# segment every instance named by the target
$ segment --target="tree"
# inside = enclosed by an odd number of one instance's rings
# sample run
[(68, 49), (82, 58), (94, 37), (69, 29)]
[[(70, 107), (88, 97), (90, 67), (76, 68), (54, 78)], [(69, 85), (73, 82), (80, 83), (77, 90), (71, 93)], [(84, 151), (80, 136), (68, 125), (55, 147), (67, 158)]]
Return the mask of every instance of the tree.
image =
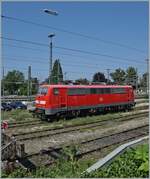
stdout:
[(12, 70), (14, 71), (9, 71), (6, 76), (5, 78), (4, 76), (3, 83), (4, 85), (4, 89), (7, 93), (11, 95), (13, 94), (17, 94), (19, 93), (19, 89), (22, 85), (23, 84), (25, 79), (23, 73), (17, 70)]
[(24, 83), (21, 83), (23, 84), (19, 87), (18, 91), (18, 95), (27, 95), (28, 85), (28, 81), (26, 79)]
[(85, 85), (89, 84), (89, 81), (85, 78), (80, 78), (76, 80), (75, 81), (76, 84), (81, 84)]
[(145, 88), (146, 90), (147, 84), (147, 77), (148, 77), (147, 73), (145, 73), (141, 76), (143, 77), (140, 79), (140, 86), (141, 88)]
[(39, 83), (38, 79), (36, 78), (31, 78), (32, 91), (32, 95), (37, 94)]
[(110, 74), (111, 78), (113, 79), (114, 83), (119, 84), (120, 84), (120, 85), (125, 83), (125, 73), (126, 75), (125, 71), (120, 68), (116, 69), (115, 72), (111, 73)]
[(133, 67), (128, 67), (126, 71), (126, 83), (132, 85), (132, 86), (136, 86), (137, 80), (138, 80), (137, 77), (137, 72), (135, 68)]
[(51, 82), (54, 84), (58, 84), (58, 82), (63, 82), (63, 74), (61, 65), (59, 59), (55, 60), (52, 71), (51, 78)]
[(100, 72), (98, 72), (94, 74), (93, 77), (93, 82), (106, 82), (107, 81), (104, 74)]

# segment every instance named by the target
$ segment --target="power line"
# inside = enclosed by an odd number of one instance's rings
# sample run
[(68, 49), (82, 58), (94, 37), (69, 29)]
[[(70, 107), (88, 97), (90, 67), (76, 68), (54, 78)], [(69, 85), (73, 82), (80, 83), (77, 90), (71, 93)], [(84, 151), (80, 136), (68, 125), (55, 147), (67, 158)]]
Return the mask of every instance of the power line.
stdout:
[(41, 43), (30, 41), (22, 40), (13, 38), (1, 37), (3, 39), (13, 41), (25, 43), (34, 45), (43, 46), (50, 47), (46, 44)]
[(69, 48), (57, 46), (54, 46), (54, 48), (60, 48), (58, 49), (68, 50), (81, 53), (93, 55), (100, 56), (102, 56), (115, 59), (125, 60), (131, 62), (131, 60), (133, 60), (139, 63), (142, 63), (133, 59), (129, 59), (115, 56), (105, 54), (101, 54), (96, 52), (91, 52), (82, 50)]
[[(98, 67), (99, 66), (93, 65), (92, 65), (85, 63), (80, 63), (80, 65), (76, 64), (77, 63), (69, 64), (61, 63), (61, 65), (63, 65), (73, 67), (80, 67), (80, 66), (92, 68), (95, 69), (93, 68), (97, 69)], [(41, 61), (35, 61), (31, 60), (33, 61), (25, 59), (25, 61), (20, 61), (24, 63), (25, 62), (39, 63), (40, 64), (46, 65), (48, 64), (43, 64), (43, 62)], [(10, 58), (5, 58), (10, 61), (14, 60), (12, 61), (17, 61), (18, 63), (18, 60), (24, 60), (22, 59)], [(98, 63), (97, 65), (99, 65)]]
[[(38, 51), (40, 52), (44, 50), (32, 48), (23, 46), (12, 45), (8, 44), (2, 44), (2, 46), (6, 46), (20, 48), (29, 50), (33, 50)], [(45, 49), (44, 51), (46, 51)]]
[[(67, 71), (65, 72), (72, 74), (70, 73), (74, 74), (78, 74), (79, 76), (79, 73), (90, 74), (95, 74), (91, 72), (85, 72), (87, 73), (80, 71)], [(13, 68), (14, 71), (15, 70), (14, 67), (9, 67), (6, 66), (5, 69), (9, 70), (7, 69), (11, 70), (13, 69), (11, 68)], [(23, 68), (21, 68), (21, 71), (26, 71), (27, 74), (27, 69)], [(42, 71), (46, 71), (43, 69), (38, 69), (38, 70)], [(17, 68), (16, 70), (18, 70)]]
[(21, 22), (31, 24), (36, 26), (40, 26), (41, 27), (55, 29), (53, 30), (59, 31), (65, 33), (67, 33), (73, 35), (82, 37), (87, 39), (94, 40), (108, 44), (115, 45), (113, 46), (118, 46), (123, 48), (127, 48), (127, 49), (136, 51), (141, 53), (145, 53), (146, 51), (139, 49), (138, 49), (134, 47), (129, 46), (125, 44), (120, 43), (106, 40), (96, 37), (91, 36), (76, 32), (74, 32), (63, 29), (52, 26), (42, 24), (31, 21), (18, 18), (14, 17), (6, 16), (2, 15), (1, 17), (7, 19)]
[[(12, 60), (16, 62), (20, 61), (21, 62), (25, 63), (27, 62), (31, 62), (30, 64), (31, 66), (31, 63), (37, 63), (45, 65), (47, 64), (43, 63), (46, 59), (47, 61), (47, 59), (36, 58), (35, 56), (35, 58), (21, 57), (16, 58), (12, 57), (4, 56), (3, 58), (9, 61), (13, 61)], [(69, 64), (62, 62), (61, 65), (73, 67), (83, 67), (81, 66), (89, 68), (98, 69), (100, 66), (101, 65), (97, 63), (96, 65), (94, 62), (95, 65), (87, 63), (79, 63), (81, 64), (73, 63), (69, 63)], [(36, 60), (39, 59), (41, 60)]]
[[(95, 58), (91, 57), (93, 58), (87, 58), (87, 56), (76, 55), (72, 54), (63, 53), (56, 51), (54, 52), (57, 54), (59, 54), (65, 56), (75, 57), (82, 58), (82, 60), (91, 60), (89, 61), (94, 60), (101, 60), (97, 58)], [(33, 50), (37, 50), (38, 52), (42, 52), (45, 50), (31, 48), (27, 47), (28, 48), (21, 46), (16, 46), (7, 44), (3, 44), (4, 46), (8, 46), (13, 47), (20, 48)], [(109, 59), (113, 61), (121, 61), (118, 59), (113, 60), (115, 59), (113, 59)], [(142, 63), (143, 65), (143, 62), (141, 62), (131, 61), (134, 63)], [(125, 60), (124, 62), (128, 63), (128, 61), (126, 62)], [(99, 61), (102, 62), (104, 61)]]
[[(115, 59), (125, 60), (130, 62), (133, 61), (138, 63), (142, 63), (133, 59), (129, 59), (120, 57), (113, 56), (111, 55), (103, 54), (95, 52), (86, 51), (82, 50), (69, 48), (65, 47), (58, 46), (54, 46), (54, 48), (63, 49), (63, 50), (67, 50), (75, 52), (87, 54), (91, 55), (102, 56), (110, 58)], [(46, 44), (36, 42), (24, 40), (16, 39), (12, 38), (0, 37), (3, 39), (7, 40), (20, 42), (29, 44), (41, 46), (45, 46), (48, 47), (48, 45)]]

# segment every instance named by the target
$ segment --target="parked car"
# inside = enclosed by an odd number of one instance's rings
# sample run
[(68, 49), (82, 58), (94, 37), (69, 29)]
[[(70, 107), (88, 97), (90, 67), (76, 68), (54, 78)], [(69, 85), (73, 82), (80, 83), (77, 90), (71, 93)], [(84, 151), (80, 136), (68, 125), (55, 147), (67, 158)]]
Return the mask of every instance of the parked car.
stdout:
[(12, 110), (12, 109), (11, 105), (8, 104), (4, 102), (1, 104), (1, 110), (8, 111)]
[(10, 104), (13, 109), (27, 109), (27, 106), (25, 105), (20, 101), (15, 101), (17, 102), (11, 102)]

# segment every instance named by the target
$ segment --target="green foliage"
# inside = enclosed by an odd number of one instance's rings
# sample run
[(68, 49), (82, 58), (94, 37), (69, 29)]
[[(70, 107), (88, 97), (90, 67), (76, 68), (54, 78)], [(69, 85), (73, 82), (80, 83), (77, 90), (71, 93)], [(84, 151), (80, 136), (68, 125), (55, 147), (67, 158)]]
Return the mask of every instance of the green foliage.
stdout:
[(146, 87), (147, 85), (147, 81), (148, 75), (149, 74), (145, 73), (141, 76), (143, 77), (140, 79), (140, 87)]
[(31, 78), (32, 83), (31, 81), (32, 85), (31, 83), (32, 87), (32, 95), (37, 94), (39, 83), (38, 79), (36, 78)]
[(62, 82), (63, 80), (63, 74), (61, 65), (59, 59), (58, 59), (56, 60), (55, 60), (52, 71), (51, 78), (51, 82), (54, 84), (58, 84), (58, 82)]
[(138, 146), (137, 148), (126, 151), (125, 153), (118, 157), (109, 165), (89, 174), (87, 173), (85, 173), (83, 177), (89, 177), (89, 178), (93, 177), (97, 178), (98, 176), (99, 178), (106, 177), (119, 177), (123, 178), (136, 177), (148, 177), (149, 174), (148, 169), (148, 145), (146, 144), (147, 145)]
[[(91, 160), (86, 160), (78, 161), (75, 156), (77, 152), (77, 147), (73, 145), (71, 148), (68, 148), (64, 149), (65, 158), (64, 155), (52, 166), (48, 167), (42, 167), (37, 169), (36, 171), (28, 172), (25, 170), (20, 168), (16, 170), (10, 174), (6, 174), (5, 172), (2, 172), (2, 176), (3, 178), (7, 177), (10, 178), (19, 177), (19, 178), (23, 177), (42, 178), (42, 177), (57, 178), (63, 177), (70, 178), (70, 177), (75, 178), (75, 177), (82, 178), (93, 178), (91, 177), (98, 178), (110, 178), (115, 177), (120, 178), (139, 177), (148, 178), (149, 173), (147, 169), (148, 157), (148, 145), (146, 144), (147, 145), (138, 146), (137, 148), (128, 150), (123, 154), (115, 159), (112, 163), (105, 167), (101, 169), (91, 173), (83, 173), (88, 167), (92, 165), (95, 161)], [(144, 165), (143, 163), (144, 160)]]
[(32, 118), (32, 114), (27, 111), (28, 110), (17, 109), (16, 110), (8, 111), (2, 111), (1, 118), (2, 120), (6, 120), (10, 121), (14, 120), (18, 121), (19, 119), (19, 121), (27, 119), (26, 120), (28, 120), (30, 118)]
[(127, 68), (126, 73), (126, 77), (128, 78), (132, 78), (137, 76), (137, 72), (135, 68), (131, 66)]
[(18, 95), (27, 95), (27, 88), (28, 84), (27, 80), (23, 83), (22, 84), (19, 88), (18, 91)]
[(137, 74), (137, 72), (135, 68), (133, 67), (128, 67), (126, 71), (126, 83), (131, 85), (136, 86)]
[(141, 164), (138, 169), (141, 171), (148, 172), (149, 170), (148, 155), (148, 151), (149, 151), (147, 146), (146, 145), (142, 146), (144, 145), (141, 146), (136, 150), (135, 155), (135, 159), (139, 160), (141, 163)]
[(107, 81), (104, 74), (100, 72), (98, 72), (94, 74), (93, 77), (93, 82), (106, 82)]
[[(20, 71), (14, 70), (13, 71), (9, 71), (5, 77), (2, 81), (2, 86), (4, 86), (5, 94), (6, 95), (15, 95), (13, 94), (22, 95), (27, 95), (28, 81), (29, 80), (25, 80), (24, 74)], [(38, 82), (37, 78), (31, 78), (32, 88), (32, 94), (36, 94), (37, 92), (38, 86)]]
[(115, 72), (111, 73), (110, 74), (111, 78), (113, 79), (114, 83), (121, 85), (125, 83), (125, 75), (126, 75), (125, 71), (120, 68), (116, 69)]
[(64, 148), (63, 156), (66, 156), (68, 160), (70, 163), (72, 173), (75, 174), (75, 172), (78, 167), (78, 162), (76, 157), (77, 151), (78, 153), (77, 146), (75, 145), (70, 146), (72, 147), (66, 148), (68, 147)]
[(12, 70), (14, 71), (9, 71), (6, 76), (3, 80), (4, 87), (8, 94), (12, 95), (13, 94), (18, 94), (18, 91), (25, 79), (23, 73), (17, 70)]

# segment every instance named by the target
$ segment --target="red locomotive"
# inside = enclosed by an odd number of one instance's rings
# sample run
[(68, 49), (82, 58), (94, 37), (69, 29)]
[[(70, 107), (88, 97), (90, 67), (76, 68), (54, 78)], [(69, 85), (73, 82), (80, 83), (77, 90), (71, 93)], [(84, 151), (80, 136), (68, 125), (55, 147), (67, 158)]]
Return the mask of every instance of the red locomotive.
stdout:
[(81, 85), (42, 85), (39, 89), (38, 94), (37, 94), (35, 103), (36, 105), (35, 113), (43, 119), (45, 118), (50, 119), (51, 117), (63, 115), (67, 116), (72, 115), (76, 116), (84, 114), (95, 113), (96, 113), (109, 110), (113, 110), (130, 109), (135, 105), (134, 98), (134, 94), (133, 90), (131, 86), (127, 86), (107, 85), (85, 85), (87, 86)]

